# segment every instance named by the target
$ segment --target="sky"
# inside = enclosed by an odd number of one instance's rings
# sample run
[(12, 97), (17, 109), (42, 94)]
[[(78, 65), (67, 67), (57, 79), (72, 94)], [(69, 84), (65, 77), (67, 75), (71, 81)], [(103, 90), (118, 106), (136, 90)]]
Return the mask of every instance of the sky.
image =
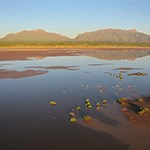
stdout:
[(0, 0), (0, 37), (2, 37), (9, 33), (19, 32), (23, 30), (31, 30), (42, 29), (51, 32), (59, 33), (73, 38), (78, 34), (81, 33), (103, 29), (109, 28), (120, 29), (124, 29), (126, 30), (131, 29), (135, 29), (140, 32), (143, 32), (150, 35), (150, 0), (91, 0)]

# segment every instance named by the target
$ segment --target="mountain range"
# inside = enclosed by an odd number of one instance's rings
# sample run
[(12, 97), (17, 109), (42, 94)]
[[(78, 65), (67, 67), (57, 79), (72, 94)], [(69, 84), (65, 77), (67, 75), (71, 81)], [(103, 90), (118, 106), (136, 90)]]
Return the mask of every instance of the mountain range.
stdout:
[(79, 34), (73, 39), (70, 38), (66, 36), (61, 35), (56, 33), (52, 33), (44, 31), (45, 30), (37, 29), (39, 30), (35, 30), (29, 31), (25, 30), (17, 33), (7, 34), (5, 37), (1, 38), (0, 37), (0, 42), (71, 42), (69, 41), (78, 42), (98, 42), (96, 43), (104, 42), (123, 43), (150, 43), (150, 35), (139, 32), (134, 29), (129, 30), (113, 29), (103, 29), (96, 31)]
[(17, 42), (53, 42), (60, 41), (60, 42), (64, 41), (68, 41), (71, 39), (65, 36), (63, 36), (59, 34), (54, 33), (50, 33), (40, 29), (37, 30), (29, 31), (25, 30), (17, 33), (8, 34), (3, 38), (0, 39), (2, 41)]

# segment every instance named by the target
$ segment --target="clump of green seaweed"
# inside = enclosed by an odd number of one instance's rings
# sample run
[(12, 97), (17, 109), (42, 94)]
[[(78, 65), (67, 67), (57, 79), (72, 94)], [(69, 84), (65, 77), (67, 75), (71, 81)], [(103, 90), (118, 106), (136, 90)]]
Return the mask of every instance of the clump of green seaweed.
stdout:
[(117, 101), (120, 105), (121, 103), (121, 110), (124, 115), (131, 121), (134, 123), (143, 124), (148, 124), (149, 126), (150, 122), (150, 97), (142, 97), (135, 99), (133, 99), (125, 98), (124, 97), (117, 100)]
[(120, 74), (116, 73), (117, 74), (113, 73), (105, 73), (111, 76), (113, 76), (118, 79), (122, 80), (123, 78), (123, 73), (125, 72), (121, 71), (118, 73)]
[(149, 108), (145, 108), (141, 107), (141, 109), (137, 112), (139, 115), (143, 115), (145, 113), (150, 111)]
[(126, 106), (127, 104), (127, 98), (123, 97), (121, 98), (116, 101), (122, 105), (122, 106)]
[[(122, 97), (118, 99), (117, 98), (117, 102), (121, 105), (121, 110), (123, 114), (127, 116), (128, 119), (139, 123), (143, 122), (150, 123), (149, 115), (150, 109), (150, 100), (149, 96), (148, 98), (141, 97), (136, 99), (131, 99), (124, 97)], [(84, 112), (84, 110), (88, 110), (89, 113), (91, 108), (93, 111), (93, 109), (100, 110), (100, 109), (109, 105), (108, 101), (105, 99), (101, 100), (101, 101), (96, 103), (92, 103), (91, 100), (87, 99), (85, 99), (85, 107), (81, 107), (78, 105), (76, 106), (68, 113), (70, 117), (69, 116), (69, 121), (72, 123), (76, 123), (79, 116), (81, 116), (83, 120), (87, 122), (93, 120), (92, 116), (91, 116), (87, 113)], [(56, 105), (56, 102), (53, 100), (51, 100), (50, 103), (50, 105)]]
[[(150, 111), (149, 108), (141, 106), (140, 103), (144, 101), (144, 99), (142, 98), (137, 99), (136, 101), (127, 99), (128, 98), (123, 97), (117, 100), (117, 102), (121, 104), (121, 105), (131, 109), (131, 110), (140, 115), (144, 115), (143, 114)], [(125, 110), (125, 108), (122, 109)]]
[[(88, 121), (87, 122), (92, 120), (93, 118), (89, 115), (84, 113), (84, 108), (79, 107), (81, 106), (76, 106), (76, 107), (72, 109), (73, 110), (68, 113), (69, 117), (69, 121), (72, 123), (78, 122), (77, 121), (77, 116), (76, 116), (79, 112), (79, 115), (81, 111), (82, 115), (81, 115), (84, 121)], [(98, 102), (92, 106), (92, 104), (90, 100), (88, 99), (86, 99), (85, 102), (85, 108), (88, 109), (93, 109), (91, 108), (98, 110), (102, 107), (104, 107), (108, 105), (108, 101), (105, 99), (100, 102), (102, 103)], [(49, 103), (51, 104), (49, 105), (56, 105), (56, 102), (53, 100), (52, 99)]]
[(129, 73), (128, 76), (147, 76), (147, 74), (145, 73), (139, 72), (135, 72), (137, 73)]

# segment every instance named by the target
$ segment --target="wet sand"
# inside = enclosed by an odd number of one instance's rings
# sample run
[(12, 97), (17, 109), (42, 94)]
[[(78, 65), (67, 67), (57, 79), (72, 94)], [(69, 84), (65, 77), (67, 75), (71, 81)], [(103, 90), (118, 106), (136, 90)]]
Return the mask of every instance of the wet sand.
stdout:
[(140, 70), (144, 68), (142, 68), (115, 68), (112, 70)]
[(34, 68), (43, 69), (52, 70), (50, 69), (55, 70), (79, 70), (79, 66), (46, 66), (48, 67), (40, 66), (29, 66), (25, 68)]
[(30, 77), (36, 76), (48, 73), (48, 70), (68, 70), (72, 71), (79, 70), (79, 66), (50, 66), (46, 67), (42, 66), (29, 66), (25, 68), (41, 69), (45, 69), (43, 70), (26, 70), (22, 71), (10, 70), (0, 69), (0, 79), (16, 79)]
[[(118, 108), (118, 104), (116, 103), (114, 103), (114, 104), (107, 108), (98, 110), (100, 114), (101, 113), (102, 113), (108, 117), (115, 120), (119, 122), (119, 124), (114, 126), (114, 125), (109, 124), (105, 123), (104, 122), (99, 120), (98, 118), (94, 117), (93, 118), (91, 121), (85, 121), (81, 118), (79, 118), (77, 122), (81, 125), (92, 129), (100, 132), (104, 132), (110, 134), (118, 139), (120, 139), (125, 143), (130, 145), (132, 150), (133, 149), (136, 150), (149, 149), (149, 137), (150, 133), (149, 128), (150, 124), (140, 125), (136, 123), (137, 124), (130, 123), (130, 122), (122, 113)], [(131, 113), (130, 115), (132, 116)]]
[(27, 70), (23, 71), (9, 70), (0, 69), (0, 79), (17, 79), (22, 78), (35, 76), (44, 74), (48, 73), (48, 71), (36, 70)]
[(88, 66), (98, 66), (109, 65), (113, 65), (110, 63), (104, 63), (102, 64), (88, 64)]

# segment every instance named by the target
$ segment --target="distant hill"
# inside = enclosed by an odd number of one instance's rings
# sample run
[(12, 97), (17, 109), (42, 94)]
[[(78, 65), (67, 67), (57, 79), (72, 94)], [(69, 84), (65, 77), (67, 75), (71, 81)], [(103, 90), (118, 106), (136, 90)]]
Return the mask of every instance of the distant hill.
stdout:
[(92, 32), (88, 32), (81, 34), (77, 35), (77, 37), (73, 39), (69, 38), (70, 37), (63, 36), (59, 34), (47, 32), (43, 30), (39, 29), (38, 30), (34, 30), (30, 31), (25, 30), (20, 32), (16, 33), (9, 34), (4, 37), (0, 39), (0, 42), (67, 42), (71, 41), (76, 43), (77, 42), (88, 42), (107, 43), (111, 42), (114, 43), (150, 43), (150, 35), (138, 32), (135, 30), (130, 30), (112, 29), (103, 29), (96, 31)]
[(17, 42), (57, 42), (68, 41), (71, 39), (65, 36), (63, 36), (59, 34), (54, 33), (50, 33), (40, 29), (37, 30), (29, 31), (26, 30), (16, 33), (9, 34), (5, 36), (6, 37), (0, 39), (0, 41)]
[(81, 41), (84, 42), (82, 41), (97, 42), (111, 42), (124, 43), (122, 42), (129, 43), (150, 43), (150, 35), (145, 34), (143, 33), (137, 32), (137, 31), (133, 29), (134, 30), (129, 30), (113, 29), (103, 29), (101, 30), (100, 30), (92, 32), (87, 32), (82, 34), (76, 35), (78, 36), (74, 39), (77, 41)]

